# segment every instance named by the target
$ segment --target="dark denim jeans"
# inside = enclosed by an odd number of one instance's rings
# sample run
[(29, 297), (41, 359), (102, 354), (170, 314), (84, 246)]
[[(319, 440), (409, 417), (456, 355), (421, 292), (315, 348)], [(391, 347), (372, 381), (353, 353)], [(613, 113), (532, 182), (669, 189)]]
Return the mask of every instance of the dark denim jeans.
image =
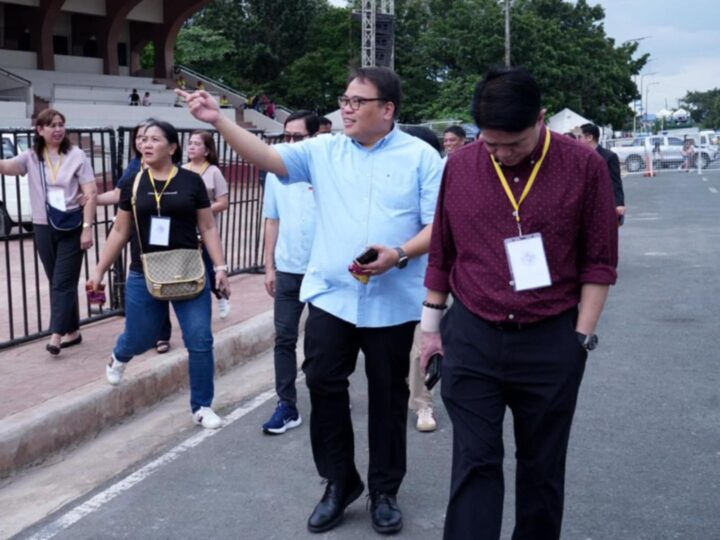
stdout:
[(303, 275), (277, 271), (274, 304), (274, 321), (276, 336), (274, 350), (274, 358), (276, 385), (276, 391), (280, 400), (293, 405), (296, 403), (297, 397), (295, 384), (297, 372), (297, 364), (296, 349), (299, 331), (299, 324), (304, 304), (299, 300), (299, 296)]
[[(203, 406), (207, 407), (211, 406), (214, 393), (214, 365), (213, 338), (211, 326), (211, 299), (208, 285), (200, 296), (191, 300), (175, 301), (171, 302), (181, 327), (184, 342), (189, 354), (190, 403), (193, 412)], [(148, 292), (143, 274), (136, 272), (129, 272), (126, 286), (125, 329), (118, 339), (113, 354), (118, 361), (127, 362), (134, 356), (154, 347), (168, 312), (170, 302), (156, 300)]]

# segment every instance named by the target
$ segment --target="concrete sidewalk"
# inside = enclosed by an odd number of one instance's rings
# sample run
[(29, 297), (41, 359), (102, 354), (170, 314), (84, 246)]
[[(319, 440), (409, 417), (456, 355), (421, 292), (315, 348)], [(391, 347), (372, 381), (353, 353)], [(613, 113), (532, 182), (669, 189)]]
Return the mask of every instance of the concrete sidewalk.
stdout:
[[(83, 344), (64, 350), (54, 358), (45, 349), (47, 338), (0, 352), (0, 480), (25, 467), (39, 463), (60, 450), (94, 436), (104, 428), (187, 387), (187, 353), (182, 342), (181, 332), (173, 314), (173, 333), (170, 352), (160, 356), (153, 350), (134, 358), (127, 368), (123, 382), (117, 387), (110, 386), (105, 379), (105, 367), (116, 340), (124, 327), (124, 317), (111, 318), (82, 328)], [(219, 320), (216, 304), (213, 300), (213, 330), (215, 338), (216, 376), (270, 347), (273, 343), (272, 298), (266, 294), (263, 284), (264, 276), (243, 274), (232, 278), (232, 311), (225, 320)]]

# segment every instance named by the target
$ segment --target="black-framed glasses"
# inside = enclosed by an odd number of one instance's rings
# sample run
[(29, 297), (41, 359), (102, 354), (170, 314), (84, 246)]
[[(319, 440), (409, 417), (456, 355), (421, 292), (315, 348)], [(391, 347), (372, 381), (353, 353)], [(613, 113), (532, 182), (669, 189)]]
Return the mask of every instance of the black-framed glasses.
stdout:
[(310, 134), (293, 133), (285, 132), (283, 135), (285, 143), (286, 142), (296, 142), (301, 141), (308, 137), (309, 135)]
[(338, 103), (341, 109), (349, 105), (352, 110), (356, 111), (364, 104), (368, 102), (379, 101), (388, 101), (383, 98), (366, 98), (355, 96), (351, 97), (343, 96), (339, 96), (338, 99)]

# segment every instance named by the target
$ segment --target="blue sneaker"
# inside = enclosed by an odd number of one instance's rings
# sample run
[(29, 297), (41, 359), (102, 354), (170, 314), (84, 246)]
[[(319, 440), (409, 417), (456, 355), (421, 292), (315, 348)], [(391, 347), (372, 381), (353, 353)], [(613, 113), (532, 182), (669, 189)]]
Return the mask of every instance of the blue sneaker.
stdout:
[(300, 426), (302, 422), (299, 412), (295, 406), (280, 400), (275, 411), (270, 420), (263, 424), (262, 428), (265, 433), (270, 434), (283, 434), (289, 429)]

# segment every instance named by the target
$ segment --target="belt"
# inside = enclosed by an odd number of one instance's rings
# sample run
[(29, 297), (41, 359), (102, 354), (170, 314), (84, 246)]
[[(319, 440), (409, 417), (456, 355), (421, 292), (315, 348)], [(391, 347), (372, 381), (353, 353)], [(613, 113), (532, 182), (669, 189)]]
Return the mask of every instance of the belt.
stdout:
[(503, 331), (514, 332), (526, 330), (537, 327), (544, 324), (566, 315), (577, 310), (577, 308), (575, 307), (558, 314), (542, 319), (538, 321), (528, 322), (496, 321), (489, 321), (485, 319), (481, 319), (489, 326)]

